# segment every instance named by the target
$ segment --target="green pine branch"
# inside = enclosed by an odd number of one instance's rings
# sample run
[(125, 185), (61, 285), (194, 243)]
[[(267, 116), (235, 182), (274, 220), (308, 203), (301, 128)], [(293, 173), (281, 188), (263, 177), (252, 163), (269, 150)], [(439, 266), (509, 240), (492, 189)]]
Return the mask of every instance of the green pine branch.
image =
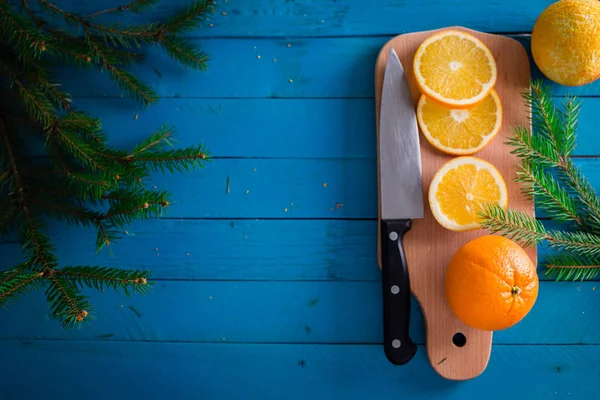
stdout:
[(547, 212), (551, 219), (572, 224), (575, 230), (546, 230), (543, 225), (532, 216), (513, 210), (505, 210), (496, 206), (485, 207), (480, 214), (483, 227), (493, 233), (499, 233), (527, 246), (543, 243), (558, 253), (549, 259), (546, 265), (548, 275), (560, 279), (590, 279), (596, 276), (600, 270), (600, 199), (592, 186), (570, 157), (575, 149), (577, 125), (581, 104), (575, 97), (568, 97), (559, 108), (554, 104), (550, 89), (539, 80), (532, 82), (530, 93), (524, 94), (524, 98), (532, 113), (532, 129), (521, 126), (515, 128), (512, 136), (507, 143), (511, 148), (511, 153), (520, 158), (521, 164), (515, 180), (523, 185), (521, 191), (535, 199), (537, 206)]
[(543, 208), (557, 220), (565, 222), (572, 221), (584, 228), (584, 223), (578, 212), (575, 202), (568, 191), (557, 182), (550, 172), (541, 168), (528, 164), (521, 164), (517, 173), (517, 177), (516, 181), (524, 184), (521, 188), (523, 193), (535, 200), (538, 206)]
[(75, 267), (66, 267), (55, 271), (56, 275), (70, 281), (82, 289), (88, 287), (101, 291), (108, 289), (112, 289), (118, 292), (122, 291), (125, 295), (129, 296), (134, 293), (141, 294), (145, 294), (149, 293), (151, 284), (147, 280), (150, 274), (146, 271), (136, 270), (126, 270), (95, 266), (77, 266)]
[[(175, 148), (174, 127), (165, 124), (129, 150), (112, 147), (98, 117), (78, 109), (76, 100), (54, 76), (55, 68), (65, 65), (75, 66), (86, 72), (107, 71), (114, 85), (144, 106), (149, 106), (160, 100), (153, 88), (128, 69), (131, 64), (144, 62), (144, 49), (149, 46), (161, 48), (170, 58), (184, 67), (200, 71), (206, 68), (208, 56), (182, 33), (201, 27), (214, 9), (213, 0), (195, 0), (189, 7), (162, 21), (140, 24), (104, 23), (101, 17), (109, 14), (116, 16), (150, 10), (159, 0), (132, 0), (124, 5), (81, 15), (63, 9), (51, 0), (20, 0), (12, 4), (0, 1), (0, 121), (0, 238), (17, 233), (25, 261), (0, 272), (0, 305), (7, 306), (26, 293), (44, 288), (51, 315), (67, 329), (93, 318), (92, 304), (83, 291), (87, 288), (100, 290), (113, 289), (128, 295), (149, 293), (152, 285), (148, 271), (88, 266), (61, 267), (48, 227), (53, 221), (96, 231), (96, 252), (106, 249), (112, 254), (111, 246), (118, 241), (127, 225), (136, 220), (162, 217), (172, 202), (171, 194), (164, 190), (146, 189), (145, 184), (150, 174), (184, 172), (202, 168), (209, 159), (208, 151), (201, 143), (182, 148)], [(46, 154), (42, 158), (32, 150), (38, 144)]]
[(156, 0), (135, 0), (128, 4), (116, 7), (95, 12), (91, 14), (87, 15), (82, 18), (87, 19), (91, 19), (100, 15), (120, 12), (121, 13), (126, 11), (136, 13), (141, 13), (159, 2)]
[(546, 264), (547, 268), (545, 272), (546, 276), (554, 278), (558, 280), (590, 280), (596, 278), (600, 273), (600, 258), (596, 257), (584, 256), (564, 253), (549, 257)]
[(47, 285), (46, 296), (51, 309), (52, 314), (59, 320), (64, 327), (68, 329), (81, 322), (88, 317), (91, 306), (88, 296), (84, 296), (72, 281), (61, 276), (52, 271), (43, 275), (47, 278)]
[(547, 231), (542, 223), (534, 217), (519, 211), (509, 210), (505, 210), (498, 206), (485, 206), (480, 214), (483, 218), (482, 226), (493, 233), (500, 233), (509, 238), (517, 241), (526, 247), (543, 242), (547, 242), (551, 248), (561, 252), (568, 251), (576, 255), (584, 257), (596, 257), (600, 256), (600, 237), (586, 232), (572, 232), (556, 230)]
[(32, 21), (15, 10), (5, 1), (0, 3), (0, 19), (2, 22), (0, 25), (0, 37), (4, 43), (8, 43), (15, 51), (21, 60), (39, 59), (43, 53), (47, 50), (53, 38), (36, 29)]
[(485, 205), (480, 213), (482, 228), (489, 230), (492, 234), (500, 233), (512, 240), (516, 240), (526, 247), (539, 243), (547, 238), (547, 233), (545, 228), (542, 223), (533, 217), (522, 212), (508, 209), (506, 210), (498, 206)]
[(15, 271), (5, 271), (0, 277), (0, 306), (7, 307), (12, 302), (16, 300), (21, 296), (39, 289), (42, 282), (43, 273), (36, 272), (32, 273), (15, 273), (20, 270), (21, 266), (17, 266)]

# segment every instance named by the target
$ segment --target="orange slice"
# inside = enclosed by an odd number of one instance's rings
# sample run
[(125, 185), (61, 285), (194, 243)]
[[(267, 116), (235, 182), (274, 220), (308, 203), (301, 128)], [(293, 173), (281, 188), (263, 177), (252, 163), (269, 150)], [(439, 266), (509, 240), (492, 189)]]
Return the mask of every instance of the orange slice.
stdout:
[(448, 29), (432, 35), (423, 42), (416, 51), (413, 62), (415, 78), (422, 93), (428, 97), (444, 105), (455, 108), (467, 108), (484, 100), (495, 84), (497, 77), (497, 69), (495, 61), (489, 49), (478, 39), (471, 34), (456, 30)]
[(490, 93), (483, 101), (468, 109), (460, 109), (450, 108), (439, 104), (422, 95), (417, 105), (417, 119), (422, 132), (431, 145), (444, 153), (454, 155), (471, 155), (483, 149), (496, 135), (500, 130), (502, 119), (502, 107), (500, 98), (493, 88)]
[(508, 194), (506, 185), (499, 171), (491, 164), (479, 158), (465, 156), (455, 158), (443, 165), (436, 173), (430, 185), (429, 192), (429, 202), (432, 213), (437, 222), (447, 229), (455, 231), (467, 231), (481, 228), (479, 214), (487, 204), (500, 206), (506, 208), (508, 200)]

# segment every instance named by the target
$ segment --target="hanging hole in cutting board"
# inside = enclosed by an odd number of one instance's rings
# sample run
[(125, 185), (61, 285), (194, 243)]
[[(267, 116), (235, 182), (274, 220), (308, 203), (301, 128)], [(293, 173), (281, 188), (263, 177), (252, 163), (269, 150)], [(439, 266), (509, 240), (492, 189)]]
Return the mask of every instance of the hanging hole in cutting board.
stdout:
[(459, 332), (455, 334), (452, 339), (453, 344), (458, 347), (464, 347), (466, 344), (466, 338), (464, 334), (460, 332)]

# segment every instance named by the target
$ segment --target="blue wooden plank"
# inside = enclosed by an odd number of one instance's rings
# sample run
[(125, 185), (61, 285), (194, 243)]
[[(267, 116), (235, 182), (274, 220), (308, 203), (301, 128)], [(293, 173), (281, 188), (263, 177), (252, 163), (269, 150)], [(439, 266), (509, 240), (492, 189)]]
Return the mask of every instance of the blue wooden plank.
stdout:
[[(350, 39), (235, 39), (194, 40), (211, 56), (207, 72), (199, 72), (184, 68), (169, 59), (162, 49), (153, 47), (146, 50), (147, 60), (143, 64), (131, 66), (130, 70), (149, 82), (161, 97), (218, 97), (222, 98), (255, 97), (263, 98), (286, 97), (374, 97), (374, 66), (376, 55), (387, 38), (354, 38)], [(57, 78), (64, 82), (64, 88), (75, 96), (119, 97), (121, 92), (110, 80), (108, 74), (95, 73), (66, 67), (57, 72)]]
[[(164, 99), (158, 104), (147, 109), (138, 106), (130, 99), (77, 99), (78, 106), (100, 118), (112, 144), (120, 148), (129, 149), (163, 124), (174, 125), (177, 138), (176, 146), (186, 146), (202, 142), (207, 145), (213, 156), (226, 157), (321, 158), (376, 158), (375, 126), (375, 107), (373, 99)], [(600, 98), (583, 99), (575, 154), (582, 156), (600, 155), (600, 144), (596, 136), (596, 129), (600, 122), (600, 114), (596, 111), (600, 105)]]
[(201, 141), (210, 149), (210, 155), (224, 157), (370, 158), (376, 157), (375, 130), (375, 108), (373, 99), (255, 99), (251, 100), (233, 99), (164, 99), (158, 104), (147, 109), (137, 106), (131, 99), (77, 99), (77, 105), (100, 118), (112, 144), (120, 148), (129, 149), (163, 124), (174, 125), (177, 142), (176, 147), (196, 144)]
[[(493, 32), (530, 32), (536, 18), (552, 0), (539, 0), (524, 2), (513, 0), (502, 2), (479, 2), (475, 0), (461, 0), (418, 2), (401, 2), (390, 0), (363, 2), (305, 0), (301, 2), (269, 0), (228, 0), (224, 2), (218, 2), (217, 13), (207, 21), (207, 25), (190, 33), (197, 37), (216, 36), (224, 37), (267, 36), (323, 36), (386, 35), (437, 28), (454, 25), (464, 25), (470, 28)], [(150, 11), (124, 19), (129, 22), (145, 22), (162, 20), (188, 4), (190, 0), (163, 0)], [(101, 4), (71, 0), (59, 0), (55, 2), (69, 10), (87, 14), (102, 9), (122, 5), (122, 0), (103, 0)], [(121, 20), (123, 15), (117, 15)]]
[(169, 216), (175, 218), (195, 217), (212, 218), (244, 217), (251, 218), (356, 218), (375, 217), (377, 212), (376, 160), (365, 159), (215, 159), (203, 170), (173, 175), (154, 175), (150, 184), (173, 192), (173, 202), (169, 209)]
[[(173, 192), (173, 204), (169, 211), (170, 216), (176, 218), (196, 217), (205, 218), (230, 218), (234, 217), (265, 218), (377, 218), (377, 192), (376, 159), (215, 159), (206, 169), (183, 174), (153, 176), (151, 184)], [(576, 163), (595, 188), (600, 188), (600, 159), (577, 159)], [(230, 183), (229, 194), (226, 189), (228, 178)], [(515, 178), (503, 177), (507, 180)]]
[[(96, 318), (80, 330), (65, 331), (59, 324), (51, 320), (42, 292), (27, 296), (7, 310), (0, 312), (0, 339), (31, 339), (204, 342), (267, 343), (382, 343), (381, 286), (379, 282), (286, 282), (158, 281), (152, 294), (127, 298), (110, 291), (103, 293), (87, 291), (95, 308), (94, 314)], [(542, 282), (539, 297), (531, 312), (518, 324), (507, 330), (494, 333), (494, 344), (600, 344), (600, 331), (595, 328), (600, 317), (600, 309), (596, 306), (600, 293), (600, 287), (596, 291), (596, 282), (572, 283)], [(411, 336), (416, 343), (423, 344), (425, 340), (423, 314), (413, 299), (411, 321)]]
[[(354, 280), (377, 281), (382, 277), (376, 261), (376, 221), (310, 220), (151, 220), (137, 222), (128, 227), (122, 239), (113, 245), (113, 257), (102, 251), (97, 257), (94, 253), (95, 234), (93, 230), (78, 228), (69, 228), (64, 224), (51, 224), (50, 232), (62, 265), (78, 265), (87, 263), (126, 268), (145, 268), (153, 272), (153, 279), (284, 280)], [(21, 255), (18, 243), (0, 243), (0, 269), (6, 269), (21, 261)]]
[[(398, 368), (387, 362), (379, 346), (357, 345), (262, 345), (64, 342), (26, 341), (0, 341), (0, 383), (6, 400), (47, 398), (48, 393), (59, 399), (104, 399), (108, 396), (116, 400), (136, 398), (203, 399), (329, 399), (333, 398), (358, 399), (464, 400), (481, 398), (505, 400), (509, 391), (527, 399), (594, 399), (600, 389), (600, 367), (597, 360), (600, 355), (600, 346), (495, 346), (486, 370), (477, 378), (462, 382), (447, 381), (434, 372), (422, 346), (410, 364)], [(24, 377), (35, 380), (25, 382)]]
[[(282, 281), (299, 280), (380, 282), (381, 275), (377, 262), (376, 242), (377, 224), (374, 220), (151, 220), (134, 222), (120, 240), (112, 246), (113, 255), (109, 257), (105, 251), (97, 255), (93, 252), (95, 244), (95, 233), (92, 229), (70, 228), (64, 224), (51, 224), (49, 230), (60, 262), (62, 266), (89, 264), (131, 269), (142, 268), (151, 271), (153, 279), (160, 280), (184, 279), (189, 280), (261, 280)], [(18, 242), (0, 243), (0, 271), (9, 268), (23, 261)], [(546, 246), (538, 246), (538, 254), (540, 279), (547, 279), (543, 262), (551, 252)], [(546, 227), (553, 228), (557, 226), (545, 221)]]
[[(374, 66), (379, 49), (392, 37), (356, 37), (350, 38), (237, 39), (199, 39), (194, 42), (210, 54), (211, 60), (207, 72), (201, 72), (185, 69), (169, 59), (159, 47), (146, 49), (147, 57), (145, 63), (132, 66), (130, 70), (152, 85), (159, 95), (164, 97), (219, 98), (372, 98), (374, 94)], [(65, 89), (77, 97), (109, 97), (120, 98), (122, 93), (110, 80), (107, 74), (82, 71), (65, 67), (57, 72), (57, 76), (64, 84)], [(590, 96), (600, 95), (600, 81), (579, 87), (552, 86), (557, 95), (574, 94)], [(518, 39), (528, 49), (529, 43), (527, 38)], [(533, 78), (540, 77), (538, 69), (533, 67)]]

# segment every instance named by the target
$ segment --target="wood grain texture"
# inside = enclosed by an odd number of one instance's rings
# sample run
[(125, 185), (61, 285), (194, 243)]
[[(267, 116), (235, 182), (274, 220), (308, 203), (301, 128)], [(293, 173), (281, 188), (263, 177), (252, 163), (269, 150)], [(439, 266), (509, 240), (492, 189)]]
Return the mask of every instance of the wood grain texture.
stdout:
[[(82, 98), (76, 100), (79, 107), (99, 117), (112, 145), (125, 149), (129, 149), (163, 124), (174, 125), (177, 138), (176, 146), (194, 145), (200, 141), (208, 147), (214, 157), (304, 158), (335, 159), (361, 158), (376, 159), (375, 126), (375, 98), (365, 99), (254, 99), (249, 101), (242, 99), (163, 99), (157, 104), (147, 109), (139, 107), (130, 99)], [(600, 98), (583, 98), (574, 156), (600, 156), (600, 142), (597, 138), (597, 128), (600, 124)]]
[[(172, 192), (172, 202), (168, 210), (168, 218), (282, 218), (286, 219), (307, 218), (345, 219), (350, 218), (377, 218), (377, 168), (375, 159), (237, 159), (213, 159), (205, 169), (179, 174), (152, 174), (147, 184), (148, 188), (166, 189)], [(595, 187), (600, 187), (600, 161), (596, 159), (577, 159), (576, 163)], [(230, 193), (226, 190), (228, 177), (230, 181)]]
[[(423, 180), (423, 196), (425, 204), (425, 218), (413, 220), (413, 229), (405, 235), (404, 243), (410, 278), (411, 290), (422, 308), (427, 326), (427, 350), (430, 361), (439, 374), (449, 379), (458, 380), (471, 379), (481, 374), (488, 364), (491, 350), (492, 332), (479, 330), (466, 325), (455, 316), (447, 304), (444, 287), (446, 266), (454, 253), (467, 242), (488, 232), (484, 230), (457, 233), (445, 229), (436, 221), (427, 205), (429, 185), (434, 175), (442, 165), (453, 158), (434, 149), (421, 135), (420, 145)], [(516, 41), (502, 36), (486, 34), (458, 27), (449, 27), (467, 32), (477, 37), (489, 48), (497, 63), (498, 75), (495, 87), (503, 105), (503, 116), (502, 127), (496, 138), (474, 156), (489, 162), (497, 168), (506, 181), (510, 208), (533, 215), (534, 208), (533, 203), (522, 195), (520, 188), (512, 179), (516, 176), (517, 158), (511, 155), (503, 141), (511, 135), (510, 128), (517, 126), (531, 126), (527, 119), (529, 114), (522, 100), (522, 93), (527, 90), (530, 80), (530, 67), (525, 49)], [(415, 106), (420, 93), (413, 75), (412, 62), (416, 49), (426, 39), (438, 30), (400, 35), (389, 41), (381, 50), (376, 65), (376, 98), (377, 116), (379, 116), (383, 79), (389, 49), (393, 47), (402, 63)], [(462, 347), (455, 346), (451, 340), (456, 333), (462, 333), (466, 338), (466, 345)], [(537, 248), (531, 247), (528, 252), (533, 261), (537, 263)], [(440, 365), (437, 361), (445, 357), (446, 361)]]
[[(551, 4), (552, 0), (537, 0), (526, 2), (511, 0), (503, 2), (478, 2), (474, 0), (451, 0), (443, 2), (424, 2), (381, 0), (368, 2), (307, 0), (300, 1), (262, 0), (229, 0), (217, 2), (217, 12), (199, 29), (190, 31), (189, 35), (199, 37), (246, 37), (333, 36), (386, 35), (439, 28), (448, 25), (459, 24), (475, 29), (493, 32), (527, 32), (532, 29), (534, 20), (544, 8)], [(164, 19), (188, 4), (190, 0), (160, 1), (151, 11), (140, 14), (118, 15), (127, 22), (147, 22)], [(71, 11), (91, 13), (100, 9), (122, 5), (122, 0), (102, 0), (101, 4), (76, 0), (56, 0), (57, 4)]]
[[(64, 223), (52, 223), (49, 228), (60, 264), (64, 266), (88, 263), (118, 268), (143, 268), (151, 272), (154, 280), (290, 281), (348, 281), (381, 282), (381, 273), (377, 264), (377, 220), (205, 220), (187, 219), (183, 220), (158, 220), (138, 221), (131, 224), (121, 240), (112, 245), (114, 255), (110, 256), (104, 251), (97, 255), (91, 253), (95, 245), (96, 234), (93, 229), (73, 228)], [(9, 269), (23, 260), (19, 243), (13, 242), (0, 243), (0, 270)], [(543, 263), (552, 252), (547, 246), (539, 245), (538, 250), (540, 280), (547, 280)], [(543, 221), (547, 229), (556, 229), (558, 225)]]
[[(88, 290), (97, 319), (80, 329), (66, 331), (50, 317), (42, 290), (27, 296), (0, 314), (0, 339), (92, 340), (97, 341), (142, 341), (236, 343), (310, 343), (333, 344), (337, 343), (382, 344), (381, 282), (330, 282), (216, 281), (155, 281), (152, 293), (145, 296), (133, 295), (130, 299), (108, 290), (104, 293)], [(600, 309), (597, 305), (600, 295), (600, 286), (597, 282), (567, 283), (542, 282), (539, 299), (528, 316), (512, 328), (494, 333), (494, 344), (535, 345), (600, 344), (600, 331), (596, 328), (600, 315)], [(422, 312), (413, 298), (411, 312), (410, 336), (418, 344), (425, 344), (425, 326)]]
[[(112, 143), (126, 149), (164, 123), (175, 125), (180, 146), (202, 141), (217, 158), (205, 170), (185, 175), (154, 176), (150, 186), (172, 190), (175, 202), (167, 220), (143, 221), (129, 226), (113, 257), (93, 256), (93, 232), (56, 225), (49, 227), (62, 264), (92, 264), (149, 269), (158, 280), (153, 294), (128, 298), (110, 293), (90, 293), (100, 317), (82, 330), (64, 331), (50, 319), (41, 291), (27, 297), (0, 313), (0, 383), (3, 400), (55, 397), (63, 399), (129, 399), (133, 398), (272, 399), (338, 398), (359, 399), (472, 399), (487, 393), (490, 399), (502, 399), (514, 392), (525, 398), (596, 398), (598, 391), (598, 316), (595, 283), (542, 283), (539, 300), (529, 316), (512, 329), (495, 333), (490, 364), (477, 379), (458, 383), (442, 379), (430, 366), (423, 345), (407, 368), (395, 368), (385, 360), (380, 341), (379, 271), (376, 258), (377, 244), (375, 113), (373, 66), (380, 48), (396, 34), (454, 24), (492, 32), (528, 32), (538, 14), (553, 0), (535, 0), (530, 2), (457, 0), (420, 2), (381, 0), (368, 2), (352, 0), (220, 0), (217, 12), (202, 28), (189, 33), (210, 56), (209, 69), (203, 73), (182, 69), (157, 48), (145, 48), (146, 63), (128, 68), (157, 90), (161, 102), (145, 110), (121, 94), (106, 75), (60, 68), (55, 75), (74, 96), (74, 106), (99, 115)], [(584, 99), (577, 155), (600, 156), (600, 142), (596, 140), (598, 98)], [(192, 0), (162, 1), (151, 13), (127, 16), (126, 22), (150, 21), (171, 15)], [(56, 0), (68, 10), (88, 12), (125, 3), (121, 0), (90, 1)], [(0, 270), (21, 259), (19, 245), (15, 242), (0, 244)], [(552, 85), (556, 95), (600, 96), (600, 82), (574, 89)], [(411, 332), (420, 344), (425, 342), (423, 314), (413, 301)], [(595, 187), (600, 187), (600, 161), (576, 160)], [(230, 194), (225, 189), (228, 176), (232, 184)], [(528, 51), (528, 38), (518, 38)], [(532, 63), (532, 77), (540, 76)], [(547, 250), (539, 247), (541, 260)]]
[[(63, 400), (79, 400), (84, 395), (87, 400), (111, 398), (117, 400), (145, 398), (181, 399), (198, 398), (213, 400), (220, 399), (330, 399), (337, 398), (362, 400), (366, 399), (459, 400), (479, 398), (483, 392), (490, 400), (506, 400), (507, 392), (518, 391), (520, 397), (528, 399), (594, 399), (600, 389), (599, 368), (600, 346), (495, 346), (493, 350), (495, 362), (477, 379), (465, 382), (454, 382), (442, 379), (430, 368), (421, 346), (409, 368), (395, 368), (388, 363), (378, 345), (247, 345), (231, 344), (66, 342), (21, 340), (17, 341), (0, 341), (0, 355), (3, 360), (16, 360), (0, 363), (0, 382), (5, 400), (46, 398), (48, 394)], [(35, 384), (13, 379), (18, 376), (35, 377)]]
[[(199, 39), (192, 41), (210, 55), (207, 71), (201, 72), (185, 69), (167, 57), (161, 49), (156, 47), (143, 48), (147, 58), (144, 63), (131, 65), (128, 69), (150, 84), (160, 97), (194, 98), (373, 98), (375, 93), (372, 79), (365, 79), (373, 74), (373, 66), (379, 50), (392, 36), (378, 37), (324, 38), (281, 38), (275, 39), (253, 38), (227, 39)], [(64, 84), (64, 89), (77, 98), (85, 97), (112, 98), (116, 105), (121, 103), (122, 92), (112, 82), (107, 74), (87, 70), (83, 71), (68, 67), (57, 70), (56, 75)], [(554, 95), (561, 96), (572, 94), (591, 96), (600, 96), (600, 80), (581, 87), (565, 87), (545, 80), (552, 88)], [(544, 78), (532, 62), (532, 78)], [(515, 36), (528, 51), (529, 39)]]

